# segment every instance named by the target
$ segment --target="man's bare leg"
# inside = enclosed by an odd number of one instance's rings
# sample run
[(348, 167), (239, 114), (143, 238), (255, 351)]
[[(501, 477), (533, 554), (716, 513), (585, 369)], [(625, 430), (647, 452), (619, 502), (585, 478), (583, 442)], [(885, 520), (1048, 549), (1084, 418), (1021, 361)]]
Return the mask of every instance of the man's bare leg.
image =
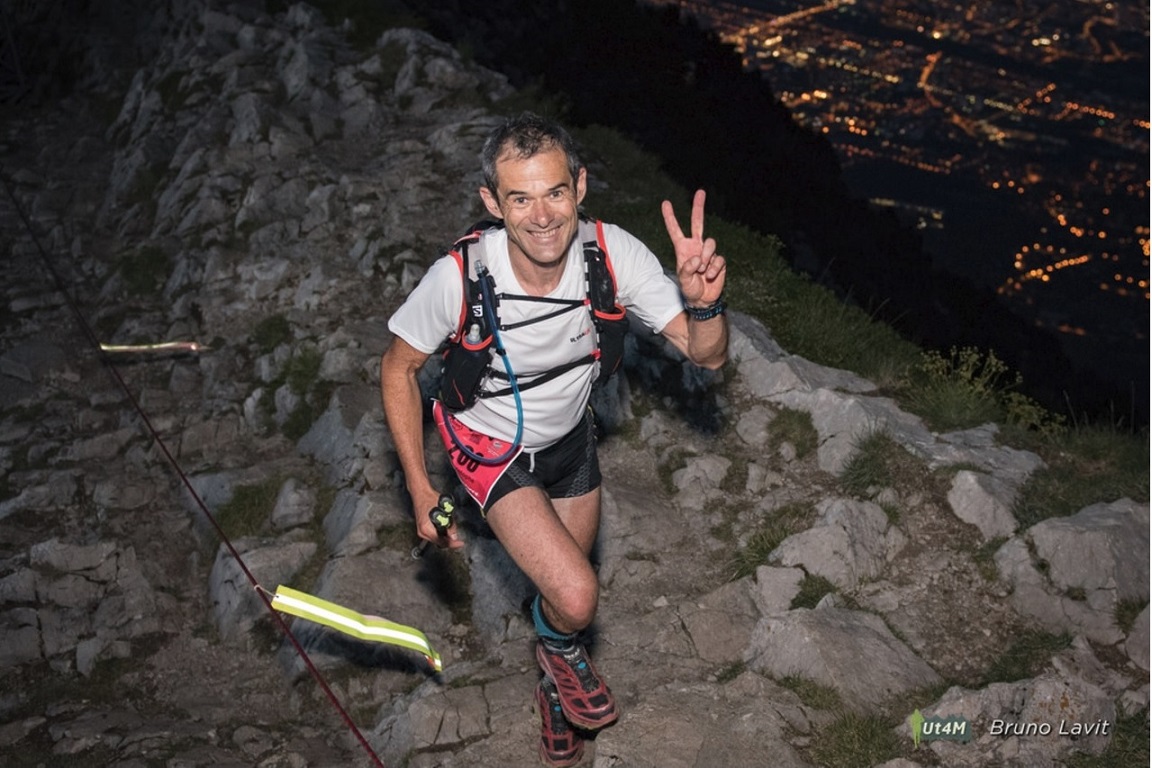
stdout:
[(523, 487), (505, 496), (495, 503), (487, 513), (487, 521), (501, 544), (543, 596), (542, 607), (549, 622), (557, 630), (566, 634), (576, 632), (588, 626), (594, 617), (598, 598), (597, 576), (588, 558), (596, 539), (600, 510), (600, 489), (578, 497), (552, 500), (539, 488)]
[(524, 487), (499, 500), (488, 512), (488, 521), (499, 540), (540, 592), (533, 605), (533, 617), (540, 639), (537, 644), (536, 656), (550, 688), (540, 690), (554, 691), (565, 719), (580, 728), (595, 730), (615, 722), (618, 715), (614, 697), (592, 664), (583, 645), (579, 643), (577, 633), (589, 625), (595, 616), (598, 599), (597, 576), (588, 558), (597, 536), (600, 506), (599, 489), (572, 499), (551, 500), (538, 488)]

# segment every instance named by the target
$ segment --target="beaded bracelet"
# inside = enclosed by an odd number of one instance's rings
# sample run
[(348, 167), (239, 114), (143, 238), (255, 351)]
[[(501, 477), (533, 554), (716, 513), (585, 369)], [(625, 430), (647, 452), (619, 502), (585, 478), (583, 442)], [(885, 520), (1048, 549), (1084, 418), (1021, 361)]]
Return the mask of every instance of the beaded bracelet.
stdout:
[(688, 313), (691, 319), (699, 321), (705, 321), (724, 314), (726, 310), (726, 304), (722, 297), (706, 307), (700, 308), (692, 307), (685, 303), (685, 309)]

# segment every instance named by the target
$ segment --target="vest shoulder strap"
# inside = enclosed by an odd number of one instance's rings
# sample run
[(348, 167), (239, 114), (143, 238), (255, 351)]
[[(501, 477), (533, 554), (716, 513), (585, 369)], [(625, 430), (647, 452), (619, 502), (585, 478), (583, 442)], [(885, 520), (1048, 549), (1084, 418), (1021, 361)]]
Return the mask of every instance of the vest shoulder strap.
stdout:
[(466, 233), (455, 241), (449, 253), (457, 263), (461, 273), (463, 291), (460, 314), (455, 333), (450, 337), (449, 342), (457, 342), (465, 336), (466, 326), (470, 326), (474, 323), (479, 324), (482, 338), (488, 336), (487, 319), (483, 309), (482, 296), (479, 276), (476, 270), (478, 259), (469, 257), (470, 248), (479, 245), (485, 232), (491, 229), (504, 227), (502, 222), (485, 218), (470, 227)]
[[(591, 312), (596, 329), (597, 348), (589, 355), (543, 373), (519, 385), (520, 391), (540, 385), (577, 366), (601, 362), (600, 381), (605, 381), (618, 368), (623, 355), (623, 336), (626, 326), (623, 308), (616, 303), (616, 280), (605, 240), (602, 221), (580, 216), (577, 235), (582, 247), (585, 265), (586, 297), (581, 302), (497, 293), (491, 273), (478, 274), (477, 264), (484, 262), (483, 235), (490, 229), (503, 226), (503, 222), (484, 220), (471, 227), (466, 234), (457, 239), (449, 253), (456, 261), (461, 273), (463, 292), (460, 315), (455, 332), (449, 338), (447, 359), (460, 352), (465, 335), (471, 340), (474, 326), (482, 344), (487, 347), (492, 331), (484, 305), (482, 280), (488, 281), (488, 293), (496, 304), (491, 313), (500, 330), (540, 321), (584, 305)], [(497, 311), (501, 297), (515, 300), (551, 302), (566, 305), (560, 309), (513, 326), (501, 325)], [(469, 388), (476, 393), (472, 397), (495, 397), (512, 393), (510, 388), (482, 392), (477, 388)], [(485, 365), (489, 375), (499, 379), (509, 378), (501, 370)], [(470, 253), (475, 247), (482, 250)]]
[[(588, 298), (593, 310), (602, 313), (612, 313), (616, 303), (616, 280), (608, 250), (606, 246), (602, 222), (581, 215), (578, 226), (578, 238), (581, 243), (585, 259)], [(473, 247), (482, 247), (482, 238), (486, 231), (505, 226), (499, 221), (486, 219), (478, 222), (468, 229), (464, 235), (457, 239), (449, 253), (456, 261), (461, 273), (463, 284), (463, 298), (459, 319), (452, 341), (459, 340), (473, 322), (479, 322), (483, 333), (487, 325), (481, 301), (481, 293), (476, 266), (477, 260), (474, 256), (470, 257), (469, 252)]]
[(588, 297), (594, 311), (603, 312), (611, 312), (616, 305), (616, 280), (608, 250), (605, 241), (602, 221), (581, 218), (579, 233), (584, 252), (588, 285)]

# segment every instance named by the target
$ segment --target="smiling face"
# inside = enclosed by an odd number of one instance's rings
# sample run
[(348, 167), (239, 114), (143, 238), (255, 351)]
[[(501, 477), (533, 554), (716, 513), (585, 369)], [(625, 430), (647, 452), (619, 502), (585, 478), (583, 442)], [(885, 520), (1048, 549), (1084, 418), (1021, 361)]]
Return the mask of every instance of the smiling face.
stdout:
[(526, 286), (549, 282), (548, 275), (557, 277), (562, 270), (569, 247), (577, 235), (578, 223), (578, 207), (586, 193), (586, 171), (582, 168), (573, 180), (564, 151), (554, 146), (526, 158), (507, 152), (500, 156), (496, 163), (497, 188), (495, 194), (485, 186), (479, 190), (489, 214), (504, 220), (509, 242), (509, 252), (514, 269)]

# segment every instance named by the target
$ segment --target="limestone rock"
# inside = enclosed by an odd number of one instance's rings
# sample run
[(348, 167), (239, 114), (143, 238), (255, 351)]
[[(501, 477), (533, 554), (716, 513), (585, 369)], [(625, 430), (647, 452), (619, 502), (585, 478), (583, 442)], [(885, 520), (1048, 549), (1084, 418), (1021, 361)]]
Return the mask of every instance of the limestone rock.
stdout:
[[(927, 663), (918, 657), (890, 632), (881, 619), (875, 615), (838, 608), (821, 608), (814, 610), (796, 610), (782, 616), (772, 616), (761, 619), (753, 635), (746, 654), (750, 667), (776, 678), (795, 676), (834, 688), (850, 708), (862, 712), (890, 701), (902, 693), (938, 684), (942, 679)], [(868, 664), (861, 664), (860, 659), (868, 659)]]
[(1007, 482), (988, 475), (967, 470), (957, 472), (947, 498), (953, 511), (961, 520), (974, 525), (979, 529), (985, 541), (1012, 535), (1015, 531), (1017, 524), (1011, 510), (1018, 490)]
[(1125, 499), (1113, 503), (1093, 505), (1068, 518), (1051, 518), (1035, 525), (1002, 546), (995, 557), (997, 567), (1004, 578), (1013, 585), (1012, 601), (1018, 611), (1037, 620), (1054, 632), (1073, 631), (1101, 643), (1114, 644), (1124, 638), (1115, 621), (1115, 611), (1119, 602), (1147, 600), (1149, 567), (1148, 506)]
[(826, 499), (817, 505), (821, 518), (816, 526), (787, 538), (770, 555), (772, 561), (783, 566), (800, 566), (810, 573), (822, 576), (838, 586), (849, 589), (880, 574), (888, 561), (898, 553), (907, 538), (898, 529), (890, 528), (884, 511), (875, 503), (841, 499)]

